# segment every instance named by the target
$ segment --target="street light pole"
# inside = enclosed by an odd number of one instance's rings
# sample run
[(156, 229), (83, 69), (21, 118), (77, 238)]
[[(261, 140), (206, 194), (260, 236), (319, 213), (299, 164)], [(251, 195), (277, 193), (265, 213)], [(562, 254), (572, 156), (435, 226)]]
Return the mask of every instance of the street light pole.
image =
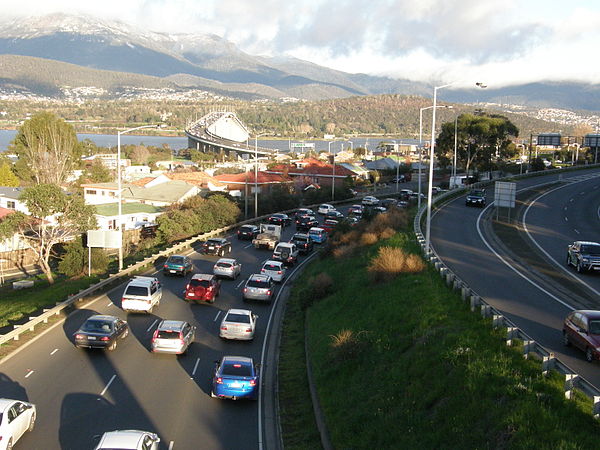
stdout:
[(141, 129), (148, 128), (158, 128), (160, 125), (145, 125), (128, 129), (122, 131), (118, 131), (117, 136), (117, 172), (118, 206), (118, 224), (117, 222), (118, 229), (121, 233), (121, 240), (118, 255), (118, 266), (120, 272), (123, 268), (123, 239), (122, 232), (123, 234), (122, 211), (122, 192), (121, 169), (121, 135), (124, 134)]
[(457, 158), (457, 129), (458, 113), (455, 118), (454, 142), (453, 166), (452, 175), (454, 180), (456, 180)]
[(255, 181), (254, 179), (255, 191), (254, 206), (254, 210), (255, 218), (258, 217), (258, 185), (257, 181), (258, 171), (258, 156), (257, 143), (257, 139), (262, 136), (268, 135), (270, 133), (264, 133), (256, 135), (255, 136), (255, 168), (254, 175)]

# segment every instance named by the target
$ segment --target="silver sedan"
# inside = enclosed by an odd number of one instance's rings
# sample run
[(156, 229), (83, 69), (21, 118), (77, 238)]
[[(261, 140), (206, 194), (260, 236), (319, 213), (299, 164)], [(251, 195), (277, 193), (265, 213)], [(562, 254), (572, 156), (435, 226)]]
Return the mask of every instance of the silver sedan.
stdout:
[(213, 268), (213, 274), (219, 277), (224, 277), (228, 278), (235, 279), (240, 275), (241, 271), (241, 265), (236, 259), (228, 258), (220, 258), (215, 264)]
[(220, 326), (219, 336), (224, 339), (253, 340), (258, 316), (248, 310), (240, 309), (229, 309), (223, 319)]

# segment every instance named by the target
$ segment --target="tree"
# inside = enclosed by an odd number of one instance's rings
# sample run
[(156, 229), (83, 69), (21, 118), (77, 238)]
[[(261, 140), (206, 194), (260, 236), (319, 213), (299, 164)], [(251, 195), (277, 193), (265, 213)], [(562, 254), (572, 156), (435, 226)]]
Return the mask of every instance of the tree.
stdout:
[(140, 145), (136, 145), (133, 149), (129, 154), (129, 157), (134, 165), (145, 165), (149, 161), (150, 153), (147, 147)]
[(72, 169), (78, 166), (82, 150), (73, 127), (50, 112), (40, 112), (33, 116), (20, 127), (16, 136), (9, 149), (16, 153), (19, 159), (15, 167), (18, 177), (28, 183), (41, 184), (49, 184), (62, 185)]
[(367, 153), (367, 149), (363, 147), (355, 147), (353, 151), (355, 157), (359, 159), (361, 159), (365, 157)]
[(56, 244), (74, 239), (87, 230), (96, 228), (96, 220), (94, 216), (94, 206), (86, 205), (81, 197), (68, 195), (57, 186), (52, 184), (39, 184), (24, 190), (20, 198), (25, 204), (32, 216), (17, 211), (7, 216), (0, 224), (0, 238), (7, 238), (12, 236), (16, 233), (21, 240), (27, 243), (37, 256), (40, 265), (49, 282), (54, 284), (54, 280), (49, 262), (51, 257), (55, 255), (52, 249)]
[(97, 183), (108, 182), (114, 180), (110, 170), (97, 158), (88, 169), (88, 177), (90, 182)]
[[(470, 114), (461, 114), (457, 119), (457, 162), (462, 163), (467, 173), (472, 164), (478, 169), (491, 167), (493, 160), (499, 160), (511, 157), (516, 154), (516, 147), (511, 145), (510, 136), (517, 137), (519, 132), (518, 128), (509, 120), (501, 115), (480, 113), (476, 115)], [(442, 124), (442, 130), (436, 142), (436, 156), (441, 160), (449, 161), (453, 156), (455, 139), (454, 135), (456, 122), (452, 121)]]
[(21, 184), (19, 180), (12, 170), (12, 166), (10, 162), (6, 161), (0, 161), (0, 186), (17, 187)]

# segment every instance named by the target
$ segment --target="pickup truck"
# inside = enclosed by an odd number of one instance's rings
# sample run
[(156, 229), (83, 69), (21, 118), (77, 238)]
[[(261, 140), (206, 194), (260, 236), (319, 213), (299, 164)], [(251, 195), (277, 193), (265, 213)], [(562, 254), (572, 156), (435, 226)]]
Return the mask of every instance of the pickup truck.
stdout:
[(270, 250), (274, 250), (276, 246), (279, 242), (281, 237), (281, 226), (272, 224), (260, 224), (260, 228), (259, 233), (252, 241), (253, 246), (258, 249), (261, 248), (267, 248)]

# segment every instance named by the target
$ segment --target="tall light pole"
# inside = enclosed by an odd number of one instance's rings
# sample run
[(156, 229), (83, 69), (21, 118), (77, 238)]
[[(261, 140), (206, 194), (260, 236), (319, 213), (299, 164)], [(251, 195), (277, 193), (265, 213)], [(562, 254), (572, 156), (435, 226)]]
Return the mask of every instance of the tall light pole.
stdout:
[[(437, 91), (453, 84), (452, 83), (439, 86), (434, 88), (433, 98), (432, 125), (431, 131), (430, 152), (429, 172), (428, 189), (427, 215), (426, 218), (426, 235), (425, 254), (429, 256), (430, 250), (430, 240), (431, 218), (431, 214), (433, 179), (433, 167), (435, 144), (435, 125), (436, 119), (437, 97)], [(487, 88), (485, 84), (479, 82), (475, 85), (481, 88)]]
[[(148, 125), (140, 126), (117, 132), (117, 167), (118, 211), (118, 224), (117, 222), (118, 229), (121, 233), (123, 232), (122, 215), (122, 192), (121, 169), (121, 135), (124, 134), (141, 129), (148, 128), (157, 128), (161, 125), (157, 124), (158, 125)], [(119, 248), (118, 259), (119, 272), (123, 269), (123, 249), (122, 234), (121, 237), (121, 244)]]
[(455, 119), (454, 140), (453, 164), (452, 175), (454, 180), (456, 180), (457, 159), (457, 130), (458, 114), (456, 114)]
[[(427, 106), (429, 107), (420, 108), (419, 123), (419, 156), (418, 179), (418, 210), (420, 210), (421, 204), (422, 186), (421, 177), (422, 155), (422, 132), (423, 128), (422, 124), (423, 110), (433, 109), (435, 106)], [(440, 105), (434, 108), (442, 108), (452, 109), (454, 107), (451, 105)]]
[(257, 181), (258, 169), (258, 152), (257, 141), (259, 137), (264, 136), (271, 133), (263, 133), (261, 134), (255, 135), (255, 165), (254, 178), (255, 178), (254, 182), (255, 186), (254, 193), (254, 210), (255, 218), (258, 217), (258, 185)]

